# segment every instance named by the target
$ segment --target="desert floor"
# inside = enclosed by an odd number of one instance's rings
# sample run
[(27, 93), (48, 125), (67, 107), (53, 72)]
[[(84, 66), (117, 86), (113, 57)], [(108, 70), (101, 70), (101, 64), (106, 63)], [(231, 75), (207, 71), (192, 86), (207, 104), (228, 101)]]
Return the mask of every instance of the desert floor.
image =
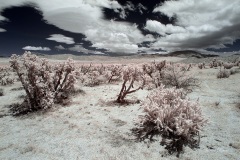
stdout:
[[(11, 90), (21, 86), (20, 81), (10, 86), (1, 86), (4, 91), (4, 96), (0, 96), (0, 160), (17, 159), (37, 159), (41, 160), (48, 159), (55, 159), (59, 160), (63, 159), (100, 160), (113, 160), (164, 159), (205, 160), (224, 160), (229, 159), (233, 160), (240, 159), (240, 109), (238, 104), (240, 103), (240, 67), (234, 67), (238, 72), (228, 78), (217, 79), (216, 76), (219, 69), (212, 68), (200, 69), (196, 66), (190, 70), (191, 74), (198, 78), (201, 83), (199, 88), (195, 88), (188, 96), (193, 101), (199, 100), (204, 116), (208, 119), (208, 123), (200, 133), (201, 137), (200, 148), (193, 150), (187, 147), (185, 149), (185, 153), (178, 158), (174, 155), (168, 155), (164, 147), (160, 145), (158, 140), (152, 143), (136, 142), (130, 131), (134, 126), (134, 121), (142, 112), (141, 103), (131, 104), (124, 106), (108, 103), (116, 99), (121, 87), (121, 82), (114, 84), (108, 84), (92, 87), (83, 86), (79, 82), (77, 85), (83, 92), (73, 97), (70, 105), (64, 106), (54, 106), (54, 108), (44, 113), (39, 112), (19, 117), (14, 117), (10, 115), (8, 105), (23, 101), (19, 96), (24, 95), (24, 90)], [(164, 60), (178, 62), (191, 63), (192, 59), (179, 58), (173, 57), (157, 57), (153, 58), (139, 58), (129, 59), (125, 58), (101, 59), (88, 59), (74, 58), (78, 64), (92, 62), (97, 64), (120, 64), (139, 63)], [(143, 89), (127, 97), (127, 99), (137, 99), (141, 101), (152, 91)], [(8, 59), (1, 58), (0, 65), (8, 65)], [(56, 61), (53, 56), (50, 61)], [(61, 58), (59, 61), (65, 58)]]

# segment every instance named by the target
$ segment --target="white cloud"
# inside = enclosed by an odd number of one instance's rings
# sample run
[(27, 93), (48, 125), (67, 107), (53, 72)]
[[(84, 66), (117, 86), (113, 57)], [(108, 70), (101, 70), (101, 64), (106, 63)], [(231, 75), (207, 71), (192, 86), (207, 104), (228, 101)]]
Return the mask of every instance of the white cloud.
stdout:
[(68, 48), (68, 50), (82, 53), (87, 54), (91, 53), (92, 54), (97, 54), (101, 55), (105, 54), (105, 53), (98, 51), (93, 50), (89, 50), (85, 48), (81, 45), (77, 44), (79, 45), (75, 45), (72, 47)]
[(30, 51), (50, 51), (52, 50), (48, 47), (38, 47), (30, 46), (26, 46), (22, 48), (22, 49)]
[(112, 42), (108, 43), (104, 43), (98, 42), (100, 43), (96, 43), (92, 46), (98, 48), (103, 48), (107, 49), (112, 52), (125, 53), (137, 53), (138, 51), (138, 45), (132, 44), (127, 44), (111, 43)]
[(65, 48), (61, 45), (59, 45), (54, 47), (57, 49), (60, 50), (65, 50), (67, 48)]
[(26, 46), (21, 49), (27, 50), (40, 51), (49, 51), (52, 50), (48, 47), (44, 47), (38, 46), (40, 47), (30, 46)]
[(183, 33), (187, 31), (182, 27), (176, 26), (171, 25), (173, 24), (169, 24), (165, 25), (157, 21), (153, 20), (148, 20), (146, 23), (145, 29), (149, 30), (150, 31), (158, 33), (162, 35), (165, 35), (175, 33)]
[[(119, 11), (119, 9), (124, 8), (117, 1), (107, 0), (71, 0), (71, 2), (63, 0), (43, 0), (39, 1), (31, 0), (20, 0), (17, 2), (11, 0), (3, 5), (5, 7), (13, 5), (21, 5), (26, 2), (36, 3), (40, 10), (42, 11), (44, 20), (45, 20), (50, 24), (54, 25), (64, 30), (76, 33), (80, 33), (85, 35), (87, 40), (91, 41), (93, 44), (102, 43), (102, 47), (110, 51), (116, 50), (115, 46), (112, 47), (108, 45), (109, 41), (108, 38), (111, 37), (112, 39), (117, 38), (116, 42), (117, 42), (116, 46), (122, 47), (123, 45), (122, 51), (126, 53), (130, 50), (135, 52), (136, 43), (140, 43), (144, 41), (144, 37), (140, 31), (137, 27), (131, 24), (123, 22), (107, 21), (109, 20), (104, 19), (104, 15), (101, 7), (106, 7), (114, 10), (115, 11)], [(123, 35), (125, 39), (121, 40), (119, 35)], [(128, 4), (128, 8), (130, 9), (132, 5)], [(0, 1), (0, 6), (4, 2)], [(126, 46), (130, 46), (131, 48), (126, 48)], [(99, 34), (95, 36), (93, 33)], [(50, 37), (52, 40), (54, 39)], [(106, 44), (107, 48), (105, 48)], [(132, 48), (134, 46), (134, 50)]]
[(6, 30), (2, 28), (0, 28), (0, 32), (6, 32)]
[(232, 44), (235, 40), (240, 38), (240, 21), (239, 17), (240, 13), (240, 0), (232, 0), (231, 2), (224, 0), (218, 0), (217, 2), (213, 0), (205, 0), (201, 1), (195, 0), (181, 0), (179, 1), (167, 1), (163, 4), (155, 8), (153, 12), (161, 12), (165, 14), (170, 17), (176, 16), (177, 18), (175, 25), (164, 25), (159, 22), (148, 20), (145, 29), (161, 34), (163, 37), (159, 38), (156, 43), (154, 43), (152, 47), (156, 48), (171, 49), (177, 49), (190, 48), (194, 49), (199, 48), (207, 48), (211, 47), (218, 48), (222, 48), (226, 46), (223, 44)]
[(52, 34), (52, 36), (51, 34), (49, 38), (47, 38), (45, 39), (51, 40), (62, 43), (70, 44), (74, 44), (75, 43), (73, 38), (64, 36), (65, 35), (57, 34)]
[(90, 53), (89, 52), (89, 50), (85, 48), (81, 45), (76, 45), (67, 49), (70, 49), (68, 50), (79, 52), (86, 54)]
[[(119, 51), (122, 45), (122, 49), (121, 52), (126, 53), (130, 52), (132, 53), (137, 51), (137, 45), (135, 44), (143, 42), (145, 37), (143, 36), (139, 30), (138, 30), (136, 25), (132, 25), (128, 23), (118, 22), (113, 21), (111, 22), (106, 21), (103, 26), (99, 26), (98, 28), (93, 28), (86, 31), (85, 34), (87, 38), (85, 39), (92, 42), (94, 47), (105, 49), (107, 49), (112, 52), (116, 52), (116, 50)], [(129, 47), (131, 48), (126, 48)]]
[[(109, 21), (105, 20), (100, 6), (116, 9), (121, 8), (121, 7), (117, 2), (113, 2), (109, 0), (101, 0), (95, 1), (99, 3), (93, 3), (92, 4), (93, 0), (89, 1), (83, 1), (80, 0), (76, 1), (72, 1), (75, 2), (70, 4), (66, 1), (62, 1), (62, 5), (59, 5), (59, 0), (56, 4), (50, 5), (48, 0), (46, 3), (41, 2), (40, 7), (43, 11), (44, 15), (44, 19), (45, 19), (50, 23), (55, 25), (65, 30), (77, 33), (81, 33), (85, 35), (87, 40), (91, 41), (94, 47), (96, 43), (101, 43), (102, 48), (111, 51), (117, 50), (115, 46), (112, 47), (108, 45), (110, 41), (109, 38), (115, 41), (117, 46), (123, 46), (122, 51), (126, 53), (130, 50), (134, 51), (125, 47), (128, 46), (136, 46), (136, 43), (142, 42), (144, 39), (144, 37), (140, 31), (134, 25), (127, 23), (121, 22)], [(125, 37), (120, 40), (121, 35)], [(50, 2), (57, 1), (54, 0)], [(48, 6), (53, 6), (52, 8)]]
[(90, 53), (98, 55), (104, 55), (105, 53), (98, 51), (94, 51)]
[[(173, 18), (176, 14), (177, 19), (176, 23), (172, 25), (171, 24), (165, 25), (157, 21), (149, 20), (146, 23), (145, 29), (154, 32), (160, 33), (163, 37), (157, 39), (157, 41), (150, 47), (157, 48), (161, 48), (166, 50), (180, 48), (205, 48), (212, 47), (216, 48), (225, 47), (225, 44), (231, 44), (235, 40), (240, 38), (240, 21), (239, 17), (240, 13), (240, 0), (231, 0), (231, 2), (224, 0), (218, 0), (217, 2), (213, 0), (204, 0), (200, 1), (196, 0), (180, 0), (178, 1), (167, 1), (154, 9), (154, 12), (162, 12), (168, 16)], [(67, 31), (84, 34), (87, 40), (91, 41), (94, 46), (113, 52), (119, 52), (126, 53), (130, 52), (133, 53), (139, 50), (137, 44), (147, 40), (154, 41), (153, 37), (145, 36), (139, 31), (137, 27), (129, 23), (112, 21), (110, 22), (104, 19), (104, 15), (102, 9), (104, 7), (111, 9), (120, 14), (124, 19), (128, 15), (128, 11), (134, 11), (139, 10), (140, 14), (147, 8), (140, 4), (136, 6), (129, 2), (122, 6), (116, 1), (108, 0), (71, 0), (71, 2), (63, 0), (43, 0), (39, 1), (31, 0), (8, 0), (6, 1), (0, 1), (0, 13), (5, 7), (19, 6), (25, 3), (36, 3), (39, 8), (43, 13), (43, 18), (49, 23)], [(6, 18), (0, 15), (0, 21), (6, 20)], [(73, 43), (64, 41), (60, 43)], [(54, 37), (48, 37), (51, 39)]]

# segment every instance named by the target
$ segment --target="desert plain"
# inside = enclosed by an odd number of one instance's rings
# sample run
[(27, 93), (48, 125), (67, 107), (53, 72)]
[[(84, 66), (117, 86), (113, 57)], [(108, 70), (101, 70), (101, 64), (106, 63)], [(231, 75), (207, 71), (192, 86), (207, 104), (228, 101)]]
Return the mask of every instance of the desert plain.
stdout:
[[(102, 84), (95, 86), (86, 86), (79, 82), (76, 83), (76, 87), (82, 91), (71, 97), (71, 102), (66, 105), (55, 105), (50, 109), (46, 111), (40, 111), (21, 116), (13, 116), (9, 110), (9, 105), (23, 101), (22, 97), (26, 93), (20, 88), (22, 84), (18, 81), (11, 85), (0, 86), (3, 90), (3, 96), (0, 96), (0, 159), (5, 160), (25, 160), (29, 159), (42, 160), (63, 160), (67, 159), (72, 160), (138, 160), (150, 159), (155, 160), (160, 159), (207, 160), (236, 160), (240, 158), (240, 66), (234, 66), (235, 73), (226, 78), (217, 78), (219, 67), (210, 68), (207, 64), (215, 58), (211, 57), (207, 58), (183, 57), (146, 56), (124, 57), (84, 56), (62, 55), (56, 56), (42, 56), (54, 63), (60, 62), (70, 57), (74, 60), (76, 64), (110, 65), (114, 64), (131, 65), (140, 65), (144, 63), (158, 62), (162, 61), (185, 64), (192, 64), (192, 68), (188, 71), (192, 76), (198, 79), (200, 83), (198, 87), (194, 87), (191, 92), (186, 95), (192, 101), (199, 101), (203, 116), (209, 120), (200, 133), (201, 138), (199, 148), (193, 150), (188, 147), (184, 147), (184, 152), (178, 159), (175, 154), (169, 155), (162, 145), (159, 144), (158, 137), (154, 137), (155, 141), (151, 143), (147, 142), (136, 142), (135, 138), (130, 131), (134, 126), (134, 121), (143, 113), (142, 102), (151, 91), (145, 88), (127, 96), (126, 99), (131, 100), (135, 100), (139, 103), (132, 103), (125, 105), (120, 105), (112, 102), (116, 99), (121, 88), (122, 82), (120, 81), (108, 84)], [(227, 62), (240, 57), (238, 55), (232, 56), (214, 57)], [(0, 58), (0, 66), (8, 66), (9, 58)], [(197, 63), (206, 62), (206, 67), (202, 69), (198, 68)]]

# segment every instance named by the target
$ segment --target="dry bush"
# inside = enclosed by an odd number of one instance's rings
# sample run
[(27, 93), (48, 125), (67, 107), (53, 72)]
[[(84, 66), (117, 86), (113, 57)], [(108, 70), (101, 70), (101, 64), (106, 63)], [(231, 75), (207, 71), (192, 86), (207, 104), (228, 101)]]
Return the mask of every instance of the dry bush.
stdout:
[(91, 70), (92, 64), (90, 62), (89, 66), (83, 65), (80, 67), (80, 72), (81, 72), (85, 75), (86, 74)]
[(232, 75), (233, 75), (239, 72), (238, 70), (232, 68), (232, 69), (229, 70), (231, 76)]
[(228, 78), (230, 76), (230, 72), (228, 70), (224, 69), (222, 71), (221, 67), (219, 71), (217, 74), (217, 78)]
[(94, 68), (93, 70), (98, 72), (100, 76), (101, 75), (104, 75), (106, 70), (106, 68), (102, 63), (100, 67), (99, 66), (95, 67)]
[(144, 73), (145, 73), (152, 78), (152, 74), (156, 71), (155, 67), (153, 63), (149, 64), (143, 64), (142, 67)]
[[(146, 82), (147, 82), (146, 87), (147, 85), (148, 89), (151, 89), (156, 88), (160, 86), (162, 82), (161, 82), (164, 75), (164, 69), (165, 71), (167, 64), (166, 66), (166, 61), (164, 60), (165, 61), (155, 62), (155, 61), (149, 64), (146, 64), (142, 65), (143, 72), (145, 76), (145, 79), (148, 79)], [(149, 76), (150, 78), (151, 76), (152, 80), (149, 80)]]
[(175, 65), (171, 65), (166, 68), (164, 73), (163, 76), (162, 81), (161, 81), (164, 85), (173, 87), (186, 89), (188, 90), (192, 90), (193, 87), (198, 87), (199, 85), (199, 80), (188, 74), (187, 75), (187, 70), (183, 70)]
[(212, 62), (209, 63), (210, 68), (216, 67), (215, 68), (222, 65), (222, 62), (220, 61), (218, 61), (214, 58)]
[(117, 65), (105, 66), (104, 65), (98, 66), (93, 66), (90, 64), (88, 68), (91, 66), (91, 69), (84, 69), (84, 72), (81, 71), (81, 69), (77, 72), (76, 73), (77, 78), (83, 85), (92, 87), (95, 86), (102, 84), (114, 82), (120, 80), (122, 75), (122, 67)]
[(92, 87), (95, 86), (102, 84), (107, 82), (107, 78), (106, 75), (102, 75), (97, 71), (92, 71), (88, 73), (87, 76), (86, 78), (85, 76), (84, 85)]
[(199, 132), (206, 122), (202, 115), (200, 107), (197, 102), (192, 102), (184, 98), (182, 90), (174, 88), (164, 88), (164, 86), (161, 86), (150, 93), (147, 97), (143, 104), (144, 108), (144, 115), (140, 115), (136, 123), (135, 122), (136, 127), (132, 129), (133, 133), (134, 133), (138, 140), (142, 141), (146, 139), (153, 140), (152, 137), (159, 135), (162, 137), (161, 144), (168, 150), (170, 154), (177, 152), (177, 157), (183, 150), (184, 145), (193, 148), (198, 147), (200, 140)]
[[(121, 103), (122, 104), (126, 102), (125, 99), (125, 97), (129, 94), (133, 93), (139, 90), (139, 89), (143, 89), (143, 88), (145, 84), (145, 79), (143, 75), (143, 71), (142, 73), (138, 68), (134, 68), (134, 67), (129, 66), (125, 68), (123, 72), (123, 81), (122, 86), (120, 92), (116, 101), (117, 103)], [(137, 88), (136, 86), (134, 90), (134, 85), (135, 85), (139, 86)]]
[(114, 82), (120, 80), (122, 76), (122, 71), (123, 67), (119, 65), (112, 65), (107, 67), (108, 72), (107, 75), (108, 79), (108, 83)]
[(205, 63), (199, 63), (198, 66), (199, 69), (201, 69), (205, 68)]
[(12, 76), (9, 72), (10, 69), (11, 71), (11, 68), (7, 67), (0, 67), (0, 84), (3, 86), (10, 85), (14, 83), (14, 78), (10, 77)]
[(223, 63), (224, 70), (225, 69), (231, 69), (234, 65), (234, 63)]
[(74, 69), (74, 62), (69, 59), (64, 63), (59, 64), (55, 65), (50, 65), (48, 60), (40, 58), (30, 52), (25, 52), (22, 56), (12, 55), (10, 59), (10, 63), (15, 73), (16, 72), (25, 91), (27, 96), (23, 103), (27, 106), (25, 108), (28, 112), (35, 111), (41, 109), (46, 109), (51, 107), (55, 103), (62, 103), (68, 99), (69, 92), (70, 92), (74, 89), (74, 85), (76, 81), (74, 74), (73, 75)]

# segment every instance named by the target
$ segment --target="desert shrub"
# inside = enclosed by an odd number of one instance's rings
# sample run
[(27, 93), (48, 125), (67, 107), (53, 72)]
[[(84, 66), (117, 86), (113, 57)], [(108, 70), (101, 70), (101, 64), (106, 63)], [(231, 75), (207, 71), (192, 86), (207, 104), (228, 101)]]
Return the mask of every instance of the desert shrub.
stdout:
[(184, 99), (184, 95), (181, 89), (171, 88), (164, 88), (164, 86), (161, 86), (150, 93), (147, 97), (143, 104), (144, 111), (144, 115), (140, 115), (138, 119), (135, 123), (136, 127), (132, 129), (133, 132), (137, 139), (141, 141), (148, 139), (151, 141), (154, 136), (160, 135), (162, 138), (160, 144), (164, 146), (168, 150), (170, 154), (176, 152), (178, 157), (183, 150), (184, 145), (193, 148), (198, 147), (200, 140), (199, 132), (206, 122), (202, 115), (200, 107), (198, 102), (194, 102)]
[(221, 67), (222, 63), (221, 61), (217, 61), (214, 57), (213, 62), (212, 60), (209, 64), (210, 68), (216, 67), (215, 68), (219, 66), (220, 65)]
[(13, 84), (14, 82), (14, 78), (12, 78), (12, 76), (9, 72), (9, 70), (12, 68), (6, 67), (0, 67), (0, 85), (4, 86)]
[(162, 77), (163, 77), (161, 82), (165, 85), (168, 86), (172, 87), (181, 88), (189, 90), (192, 90), (193, 87), (198, 87), (199, 85), (199, 80), (188, 74), (187, 75), (187, 70), (182, 70), (178, 67), (174, 66), (176, 65), (170, 65), (172, 66), (168, 66), (164, 73)]
[(118, 65), (110, 65), (112, 66), (108, 66), (108, 72), (106, 77), (108, 77), (108, 83), (112, 83), (111, 82), (120, 80), (122, 76), (122, 71), (123, 67)]
[(156, 89), (158, 87), (161, 86), (164, 75), (164, 71), (160, 71), (162, 72), (154, 72), (152, 75), (152, 82), (154, 85)]
[(155, 71), (155, 65), (154, 67), (153, 63), (149, 64), (143, 64), (142, 67), (144, 73), (145, 73), (152, 78), (152, 75)]
[(228, 78), (230, 76), (230, 72), (229, 71), (225, 69), (221, 70), (221, 67), (219, 71), (217, 74), (217, 78)]
[(157, 69), (160, 73), (166, 66), (166, 60), (158, 62), (156, 62), (152, 63), (155, 65), (156, 71)]
[[(123, 81), (121, 89), (116, 101), (118, 103), (122, 103), (126, 102), (125, 99), (125, 97), (129, 94), (133, 93), (139, 90), (139, 89), (143, 89), (143, 88), (145, 84), (145, 78), (143, 76), (143, 72), (136, 68), (129, 66), (130, 67), (126, 67), (123, 72)], [(135, 84), (139, 87), (135, 87), (135, 90), (134, 88), (134, 84)], [(136, 84), (137, 83), (139, 84)]]
[[(187, 68), (184, 68), (188, 71), (190, 71), (190, 68), (192, 68), (192, 64), (189, 64)], [(204, 63), (204, 67), (205, 69), (205, 65)]]
[(102, 63), (100, 67), (98, 66), (93, 69), (98, 72), (100, 76), (101, 75), (104, 75), (106, 70), (106, 68)]
[(232, 68), (229, 70), (230, 74), (231, 75), (233, 75), (239, 72), (235, 69)]
[(73, 73), (74, 69), (74, 63), (70, 58), (64, 63), (54, 65), (50, 65), (47, 59), (40, 58), (30, 52), (26, 52), (21, 56), (15, 55), (15, 54), (11, 56), (10, 61), (11, 66), (17, 74), (24, 89), (26, 93), (26, 97), (23, 103), (26, 105), (25, 109), (30, 112), (35, 111), (41, 109), (46, 109), (50, 107), (55, 103), (61, 103), (68, 98), (69, 92), (74, 89), (74, 85), (76, 81), (75, 77)]
[(199, 69), (201, 69), (205, 68), (205, 63), (199, 63), (198, 66)]
[(224, 69), (231, 69), (234, 65), (234, 63), (223, 63)]
[(0, 96), (3, 96), (4, 94), (3, 90), (4, 89), (0, 88)]
[(87, 76), (84, 81), (84, 85), (92, 87), (95, 86), (99, 85), (106, 82), (107, 81), (107, 77), (105, 75), (101, 75), (98, 71), (92, 71), (88, 73)]
[(85, 75), (86, 74), (91, 70), (92, 64), (90, 62), (89, 66), (83, 65), (80, 67), (80, 72), (81, 72)]
[(3, 86), (14, 84), (14, 79), (10, 77), (4, 77), (3, 79), (2, 77), (0, 84)]

